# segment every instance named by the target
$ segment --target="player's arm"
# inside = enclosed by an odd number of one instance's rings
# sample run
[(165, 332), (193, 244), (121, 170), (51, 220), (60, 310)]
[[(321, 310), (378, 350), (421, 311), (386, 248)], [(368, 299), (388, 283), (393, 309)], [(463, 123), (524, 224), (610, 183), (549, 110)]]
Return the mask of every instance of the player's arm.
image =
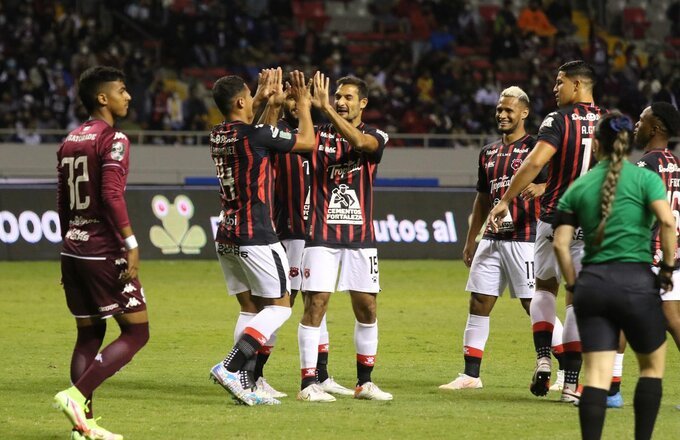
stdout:
[(576, 281), (576, 272), (569, 248), (575, 229), (573, 225), (565, 223), (561, 223), (554, 231), (553, 248), (560, 268), (565, 279), (566, 285), (573, 286)]
[(62, 239), (63, 241), (69, 228), (69, 218), (68, 213), (69, 203), (68, 196), (69, 192), (66, 186), (67, 184), (60, 162), (57, 167), (57, 175), (58, 179), (57, 188), (57, 205), (60, 224), (60, 230)]
[(652, 201), (649, 206), (656, 216), (659, 229), (661, 249), (663, 253), (663, 264), (660, 264), (659, 280), (661, 288), (667, 291), (673, 289), (672, 276), (674, 267), (677, 242), (676, 229), (676, 221), (669, 204), (666, 199)]
[(556, 152), (555, 147), (544, 141), (538, 141), (533, 150), (531, 151), (515, 174), (513, 178), (510, 186), (496, 206), (491, 211), (489, 215), (489, 221), (495, 231), (497, 231), (501, 220), (507, 215), (509, 203), (523, 191), (527, 186), (533, 182), (545, 166)]
[(314, 77), (313, 81), (314, 85), (314, 101), (318, 103), (322, 112), (334, 126), (339, 133), (343, 136), (354, 149), (361, 152), (374, 153), (381, 147), (377, 137), (364, 133), (338, 114), (335, 109), (330, 103), (329, 94), (329, 80), (323, 73), (317, 72)]
[(311, 97), (308, 86), (305, 82), (304, 73), (297, 71), (291, 72), (291, 86), (289, 90), (290, 95), (295, 99), (298, 112), (298, 130), (295, 144), (291, 151), (298, 152), (309, 152), (313, 150), (316, 144), (316, 137), (311, 115)]
[(105, 151), (105, 155), (102, 167), (101, 195), (104, 207), (111, 222), (125, 240), (125, 246), (128, 252), (127, 258), (128, 268), (121, 276), (121, 280), (125, 282), (137, 278), (139, 265), (139, 251), (137, 242), (130, 224), (124, 193), (126, 184), (129, 158), (129, 144), (125, 138), (125, 146), (122, 160), (109, 151)]
[(463, 259), (466, 266), (470, 267), (477, 247), (476, 238), (482, 228), (490, 210), (491, 206), (488, 194), (484, 193), (478, 192), (474, 201), (472, 211), (469, 230), (468, 230), (465, 244), (463, 252)]

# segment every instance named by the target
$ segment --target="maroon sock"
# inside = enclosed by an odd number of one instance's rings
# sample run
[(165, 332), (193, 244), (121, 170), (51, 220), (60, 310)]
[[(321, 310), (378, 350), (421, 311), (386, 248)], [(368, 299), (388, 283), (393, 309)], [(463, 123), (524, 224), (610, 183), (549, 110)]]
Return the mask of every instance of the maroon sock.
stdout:
[(145, 345), (149, 338), (149, 330), (148, 323), (142, 323), (140, 324), (133, 324), (121, 325), (121, 332), (120, 336), (105, 348), (98, 359), (90, 365), (86, 371), (74, 385), (79, 389), (84, 396), (90, 395), (100, 384), (113, 375), (132, 360), (133, 356)]
[[(94, 360), (103, 342), (106, 330), (106, 324), (104, 320), (100, 323), (90, 326), (77, 327), (77, 340), (72, 354), (70, 374), (71, 381), (74, 385), (80, 378)], [(89, 402), (87, 415), (88, 419), (93, 417), (92, 404), (92, 395), (90, 394), (85, 396)]]

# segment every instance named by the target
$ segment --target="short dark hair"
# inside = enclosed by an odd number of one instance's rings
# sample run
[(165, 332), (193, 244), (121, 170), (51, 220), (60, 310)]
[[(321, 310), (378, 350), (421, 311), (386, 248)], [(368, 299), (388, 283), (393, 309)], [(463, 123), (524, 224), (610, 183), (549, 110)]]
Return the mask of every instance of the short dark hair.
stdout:
[(593, 86), (596, 82), (596, 75), (595, 71), (592, 66), (584, 61), (580, 60), (573, 60), (575, 61), (570, 61), (560, 66), (558, 70), (564, 72), (566, 76), (570, 78), (577, 77), (581, 77), (586, 79)]
[(367, 83), (363, 80), (359, 78), (352, 76), (346, 76), (341, 78), (336, 81), (336, 85), (339, 87), (343, 85), (352, 85), (356, 86), (358, 91), (359, 99), (363, 99), (368, 97), (368, 88)]
[(659, 119), (664, 126), (669, 136), (676, 136), (680, 131), (680, 112), (671, 104), (667, 102), (656, 102), (651, 105), (652, 114)]
[(226, 116), (232, 111), (233, 99), (246, 88), (246, 84), (242, 77), (234, 75), (229, 75), (220, 78), (215, 82), (212, 89), (213, 99), (218, 108), (223, 115)]
[(78, 96), (89, 114), (98, 108), (97, 95), (101, 92), (101, 88), (104, 83), (116, 81), (125, 81), (125, 74), (120, 70), (112, 67), (104, 66), (94, 66), (84, 71), (79, 77)]

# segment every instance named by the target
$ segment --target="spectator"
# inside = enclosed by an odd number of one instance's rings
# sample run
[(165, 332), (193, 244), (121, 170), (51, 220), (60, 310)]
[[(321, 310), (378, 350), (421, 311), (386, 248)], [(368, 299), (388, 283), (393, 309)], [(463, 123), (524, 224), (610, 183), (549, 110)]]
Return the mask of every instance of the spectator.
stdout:
[(542, 9), (540, 0), (530, 0), (527, 7), (522, 10), (519, 16), (518, 22), (518, 26), (522, 33), (525, 37), (533, 35), (547, 39), (552, 42), (554, 37), (557, 33), (557, 29), (551, 24), (548, 18)]

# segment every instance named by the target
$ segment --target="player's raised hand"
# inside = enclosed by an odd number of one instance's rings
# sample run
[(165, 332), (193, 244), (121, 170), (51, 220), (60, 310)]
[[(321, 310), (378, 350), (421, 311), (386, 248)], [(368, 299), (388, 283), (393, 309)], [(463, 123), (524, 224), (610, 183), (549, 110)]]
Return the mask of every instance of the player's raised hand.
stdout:
[(313, 84), (314, 88), (313, 93), (313, 98), (312, 102), (319, 108), (323, 108), (330, 105), (329, 94), (329, 89), (330, 79), (326, 77), (323, 73), (317, 71), (313, 78)]
[(267, 93), (270, 93), (268, 100), (269, 104), (275, 107), (281, 107), (286, 97), (283, 87), (283, 73), (281, 67), (276, 67), (278, 68), (272, 70), (269, 76), (267, 87)]
[(291, 83), (290, 94), (296, 101), (298, 106), (301, 103), (309, 105), (310, 97), (303, 72), (296, 70), (291, 73)]

